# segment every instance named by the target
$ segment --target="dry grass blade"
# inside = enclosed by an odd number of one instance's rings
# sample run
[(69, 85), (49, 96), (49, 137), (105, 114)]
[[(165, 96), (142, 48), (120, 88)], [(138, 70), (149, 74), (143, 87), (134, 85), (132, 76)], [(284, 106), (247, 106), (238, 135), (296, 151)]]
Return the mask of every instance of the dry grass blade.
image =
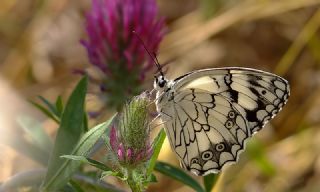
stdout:
[(305, 46), (308, 41), (313, 37), (319, 28), (320, 24), (320, 9), (318, 9), (318, 10), (308, 22), (303, 29), (286, 53), (282, 58), (277, 66), (275, 70), (275, 73), (281, 75), (285, 75), (285, 74), (292, 65), (298, 56), (301, 51)]
[[(167, 60), (171, 58), (174, 58), (183, 54), (192, 48), (216, 34), (238, 23), (243, 22), (255, 20), (286, 12), (305, 7), (308, 7), (313, 5), (320, 4), (319, 0), (285, 0), (281, 1), (267, 1), (264, 3), (259, 2), (249, 3), (242, 3), (235, 7), (216, 17), (215, 17), (208, 21), (201, 24), (197, 24), (186, 27), (168, 34), (162, 43), (161, 52), (162, 59)], [(199, 13), (196, 17), (200, 17)]]

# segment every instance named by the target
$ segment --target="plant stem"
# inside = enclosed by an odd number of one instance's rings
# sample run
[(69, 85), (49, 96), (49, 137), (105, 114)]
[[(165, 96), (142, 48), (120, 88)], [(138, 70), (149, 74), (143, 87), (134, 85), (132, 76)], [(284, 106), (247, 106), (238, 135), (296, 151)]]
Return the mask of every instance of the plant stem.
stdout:
[(143, 192), (143, 191), (140, 186), (141, 185), (137, 184), (133, 175), (133, 170), (129, 168), (128, 171), (128, 177), (127, 182), (129, 186), (130, 187), (132, 192)]

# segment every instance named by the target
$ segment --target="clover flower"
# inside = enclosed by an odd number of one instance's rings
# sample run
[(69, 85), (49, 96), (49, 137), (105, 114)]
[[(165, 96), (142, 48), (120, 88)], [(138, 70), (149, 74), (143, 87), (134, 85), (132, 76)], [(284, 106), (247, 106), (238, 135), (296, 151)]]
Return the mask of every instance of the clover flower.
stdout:
[(129, 98), (141, 92), (141, 86), (146, 75), (153, 67), (153, 62), (151, 58), (144, 49), (143, 45), (133, 31), (142, 39), (150, 51), (155, 52), (157, 51), (164, 34), (164, 22), (163, 18), (158, 18), (158, 9), (154, 0), (93, 0), (92, 9), (86, 16), (86, 31), (89, 39), (81, 41), (86, 49), (91, 63), (104, 73), (104, 78), (100, 85), (101, 90), (105, 95), (108, 106), (111, 106), (120, 109), (123, 103)]
[(107, 171), (103, 173), (103, 176), (110, 175), (116, 176), (128, 184), (133, 192), (138, 192), (145, 191), (148, 183), (152, 182), (152, 175), (147, 172), (148, 162), (153, 153), (153, 146), (150, 139), (149, 116), (147, 108), (151, 102), (149, 93), (145, 92), (140, 95), (135, 97), (125, 105), (119, 116), (117, 123), (113, 125), (109, 133), (109, 136), (106, 140), (106, 144), (109, 149), (109, 153), (107, 153), (107, 157), (110, 161), (109, 162), (113, 167), (112, 171)]
[(150, 136), (148, 124), (148, 114), (147, 107), (150, 101), (146, 93), (144, 93), (139, 96), (133, 98), (130, 103), (126, 104), (123, 111), (120, 116), (119, 123), (111, 128), (109, 137), (110, 139), (110, 147), (113, 153), (117, 158), (120, 165), (126, 167), (134, 167), (149, 160), (152, 154), (152, 147), (150, 143)]

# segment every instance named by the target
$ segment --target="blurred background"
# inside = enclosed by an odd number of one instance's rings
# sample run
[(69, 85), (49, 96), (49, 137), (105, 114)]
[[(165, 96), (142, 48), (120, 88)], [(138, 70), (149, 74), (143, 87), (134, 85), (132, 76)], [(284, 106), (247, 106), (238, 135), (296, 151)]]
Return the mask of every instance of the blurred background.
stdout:
[[(320, 63), (320, 0), (174, 0), (157, 0), (161, 15), (166, 17), (168, 31), (161, 44), (158, 56), (161, 64), (169, 61), (167, 76), (172, 79), (192, 70), (213, 67), (238, 66), (255, 68), (275, 73), (289, 80), (291, 87), (291, 94), (289, 101), (280, 114), (249, 142), (246, 150), (240, 157), (240, 162), (225, 169), (213, 191), (280, 191), (320, 191)], [(28, 157), (26, 141), (16, 118), (26, 113), (38, 120), (47, 133), (54, 138), (57, 125), (54, 121), (48, 119), (29, 104), (28, 100), (35, 100), (39, 94), (53, 102), (60, 94), (65, 101), (80, 76), (72, 72), (76, 69), (91, 70), (86, 51), (79, 41), (85, 37), (84, 16), (91, 4), (90, 0), (45, 0), (1, 0), (0, 13), (0, 183), (5, 181), (16, 173), (42, 167)], [(192, 191), (191, 189), (157, 173), (158, 183), (150, 186), (149, 191)], [(166, 141), (160, 155), (160, 159), (178, 166), (178, 162)], [(101, 104), (93, 89), (88, 94), (88, 109), (99, 108)], [(151, 88), (154, 74), (150, 74), (146, 81), (145, 88)], [(91, 124), (97, 124), (92, 119)]]

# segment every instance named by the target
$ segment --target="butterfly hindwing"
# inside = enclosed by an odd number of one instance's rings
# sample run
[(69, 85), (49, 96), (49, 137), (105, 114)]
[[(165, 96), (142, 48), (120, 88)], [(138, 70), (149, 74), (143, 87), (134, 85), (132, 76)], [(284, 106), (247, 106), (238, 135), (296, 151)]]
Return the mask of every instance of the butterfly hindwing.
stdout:
[(246, 125), (245, 117), (226, 99), (220, 95), (205, 93), (200, 90), (194, 89), (188, 91), (185, 90), (179, 94), (193, 95), (196, 98), (207, 97), (211, 97), (215, 100), (214, 104), (200, 101), (183, 99), (174, 105), (175, 113), (178, 117), (174, 118), (175, 122), (176, 138), (184, 138), (173, 140), (176, 153), (181, 159), (184, 167), (194, 172), (198, 175), (202, 175), (208, 172), (218, 172), (226, 162), (236, 161), (239, 151), (243, 148), (245, 139), (250, 136), (250, 131)]
[(272, 74), (256, 70), (241, 68), (222, 68), (220, 69), (215, 69), (196, 71), (174, 81), (171, 88), (171, 92), (165, 93), (162, 97), (169, 97), (163, 103), (159, 103), (161, 113), (167, 115), (162, 115), (172, 148), (179, 157), (182, 165), (187, 169), (192, 171), (198, 175), (203, 175), (214, 172), (219, 172), (224, 165), (229, 162), (235, 162), (243, 148), (246, 140), (259, 130), (272, 118), (279, 112), (288, 99), (289, 93), (289, 86), (286, 80), (282, 78)]

